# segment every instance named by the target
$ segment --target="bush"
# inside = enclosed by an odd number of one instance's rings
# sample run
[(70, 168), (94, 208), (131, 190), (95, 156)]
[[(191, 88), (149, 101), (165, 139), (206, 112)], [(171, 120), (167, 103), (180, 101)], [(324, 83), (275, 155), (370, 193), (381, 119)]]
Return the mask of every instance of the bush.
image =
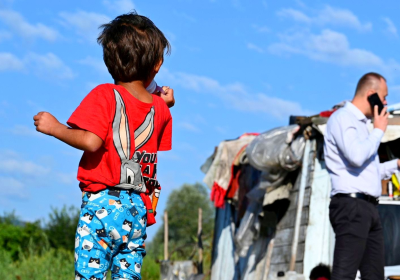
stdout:
[(34, 252), (34, 248), (30, 247), (31, 245), (25, 250), (21, 251), (18, 261), (12, 262), (11, 254), (3, 249), (0, 249), (0, 279), (5, 280), (56, 280), (73, 279), (74, 275), (74, 261), (73, 252), (70, 252), (63, 249), (56, 250), (52, 249), (43, 250), (41, 254)]
[(3, 250), (7, 251), (10, 257), (14, 260), (18, 260), (18, 255), (21, 248), (27, 248), (30, 243), (32, 243), (30, 247), (31, 250), (38, 251), (43, 248), (48, 247), (48, 242), (47, 237), (43, 230), (41, 229), (39, 220), (33, 223), (23, 223), (16, 217), (14, 213), (6, 214), (2, 217), (0, 217), (0, 246)]
[(72, 206), (68, 208), (66, 206), (62, 206), (64, 207), (60, 210), (53, 208), (51, 213), (49, 215), (49, 220), (45, 226), (45, 233), (47, 234), (49, 241), (51, 247), (56, 248), (63, 248), (68, 250), (72, 250), (74, 248), (75, 236), (76, 231), (79, 219), (80, 210)]

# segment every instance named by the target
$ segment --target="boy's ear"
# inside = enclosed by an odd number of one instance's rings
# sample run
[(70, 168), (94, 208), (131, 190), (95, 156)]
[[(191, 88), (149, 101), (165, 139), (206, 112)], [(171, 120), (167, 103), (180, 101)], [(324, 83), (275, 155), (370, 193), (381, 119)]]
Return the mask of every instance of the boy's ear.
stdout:
[(155, 73), (158, 73), (163, 63), (163, 62), (162, 58), (155, 66), (154, 69)]

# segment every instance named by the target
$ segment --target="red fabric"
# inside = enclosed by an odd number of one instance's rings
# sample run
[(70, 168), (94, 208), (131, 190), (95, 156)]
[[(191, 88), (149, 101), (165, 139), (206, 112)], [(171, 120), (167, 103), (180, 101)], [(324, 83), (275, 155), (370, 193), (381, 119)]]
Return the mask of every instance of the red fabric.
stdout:
[[(238, 190), (240, 186), (239, 183), (239, 178), (241, 174), (241, 170), (242, 169), (238, 168), (237, 172), (233, 172), (232, 170), (232, 174), (234, 174), (232, 177), (231, 182), (229, 186), (227, 194), (227, 198), (233, 198)], [(231, 166), (233, 167), (235, 166)], [(233, 169), (235, 168), (231, 168)]]
[[(143, 177), (147, 188), (147, 196), (153, 192), (154, 188), (160, 188), (156, 175), (157, 167), (157, 151), (165, 151), (171, 149), (172, 137), (172, 118), (169, 109), (163, 100), (159, 96), (152, 95), (153, 99), (153, 103), (145, 103), (140, 101), (131, 95), (124, 87), (112, 84), (104, 84), (96, 87), (85, 97), (81, 103), (73, 113), (67, 123), (73, 128), (79, 128), (92, 132), (101, 138), (104, 142), (102, 147), (97, 152), (84, 152), (79, 165), (77, 178), (80, 182), (81, 191), (97, 192), (106, 188), (115, 186), (120, 183), (121, 167), (121, 160), (114, 145), (112, 124), (115, 116), (116, 105), (114, 89), (118, 91), (122, 98), (126, 109), (126, 115), (128, 120), (130, 140), (130, 158), (132, 158), (134, 151), (141, 165)], [(144, 121), (146, 116), (154, 106), (154, 129), (149, 139), (135, 152), (134, 132)], [(147, 207), (152, 207), (147, 205), (151, 201), (148, 198), (148, 202), (144, 201)]]
[(223, 208), (224, 206), (225, 197), (226, 193), (226, 190), (221, 187), (215, 182), (214, 183), (211, 192), (210, 198), (212, 202), (213, 200), (214, 202), (215, 207), (219, 208)]
[[(239, 161), (238, 156), (239, 158), (248, 145), (244, 145), (239, 151), (235, 157), (231, 166), (231, 177), (228, 185), (227, 198), (233, 198), (237, 191), (239, 187), (239, 183), (238, 181), (240, 174), (240, 169), (238, 170), (236, 174), (235, 173), (235, 166), (239, 166)], [(260, 134), (258, 133), (247, 133), (243, 135), (240, 138), (246, 135), (254, 135), (256, 136)]]
[(327, 280), (329, 279), (324, 277), (320, 277), (315, 280)]
[(319, 117), (324, 117), (328, 118), (337, 110), (335, 109), (332, 110), (324, 111), (319, 114), (321, 116)]

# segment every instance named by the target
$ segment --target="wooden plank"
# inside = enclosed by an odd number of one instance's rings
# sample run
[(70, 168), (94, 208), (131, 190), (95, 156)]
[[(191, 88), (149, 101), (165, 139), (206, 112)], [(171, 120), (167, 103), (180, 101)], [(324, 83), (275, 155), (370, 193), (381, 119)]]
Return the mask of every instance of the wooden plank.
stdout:
[(388, 121), (388, 125), (400, 125), (400, 117), (396, 116), (392, 118), (389, 118)]
[[(289, 264), (291, 256), (291, 252), (292, 246), (290, 245), (288, 246), (274, 246), (273, 255), (272, 254), (271, 264), (276, 264), (287, 263)], [(296, 257), (296, 262), (299, 262), (303, 260), (304, 256), (305, 243), (299, 243), (297, 252)]]
[[(277, 231), (277, 232), (274, 239), (275, 239), (275, 245), (273, 246), (282, 246), (291, 245), (292, 243), (293, 236), (294, 232), (294, 228), (293, 227), (291, 228), (284, 229)], [(305, 242), (306, 228), (308, 227), (304, 226), (302, 226), (300, 227), (299, 238), (299, 243), (303, 243)]]
[[(289, 210), (297, 209), (298, 195), (298, 191), (292, 191), (289, 198), (290, 202)], [(308, 186), (305, 190), (304, 196), (303, 207), (306, 206), (307, 206), (310, 204), (311, 188), (309, 187)]]
[[(284, 217), (279, 223), (277, 227), (278, 230), (288, 228), (294, 227), (295, 223), (296, 213), (296, 209), (292, 209), (294, 210), (288, 210), (288, 211)], [(305, 207), (303, 207), (301, 219), (301, 224), (299, 225), (308, 225), (309, 211), (309, 207), (307, 206)]]
[[(289, 269), (289, 264), (271, 264), (269, 272), (268, 279), (275, 279), (277, 278), (277, 274), (279, 271), (283, 271), (286, 273)], [(303, 273), (303, 263), (301, 262), (297, 263), (296, 262), (295, 271), (298, 273)]]

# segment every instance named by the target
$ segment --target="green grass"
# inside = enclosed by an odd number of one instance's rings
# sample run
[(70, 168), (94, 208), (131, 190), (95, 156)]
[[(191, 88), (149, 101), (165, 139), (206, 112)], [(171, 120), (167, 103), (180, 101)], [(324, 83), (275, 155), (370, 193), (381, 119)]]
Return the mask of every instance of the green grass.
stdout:
[[(43, 250), (43, 252), (29, 252), (29, 248), (27, 248), (25, 253), (24, 250), (20, 251), (18, 260), (14, 261), (13, 260), (10, 252), (0, 249), (0, 280), (59, 280), (74, 279), (74, 259), (73, 252), (67, 251), (63, 249), (53, 249)], [(154, 260), (149, 257), (145, 257), (142, 268), (142, 279), (149, 280), (156, 280), (160, 279), (160, 269), (158, 264)], [(111, 279), (110, 273), (108, 273), (107, 279)]]
[(10, 254), (4, 250), (0, 250), (0, 279), (5, 280), (44, 280), (73, 279), (74, 275), (74, 260), (73, 253), (61, 249), (57, 250), (53, 249), (49, 249), (41, 254), (29, 254), (25, 255), (22, 251), (18, 260), (13, 262)]

